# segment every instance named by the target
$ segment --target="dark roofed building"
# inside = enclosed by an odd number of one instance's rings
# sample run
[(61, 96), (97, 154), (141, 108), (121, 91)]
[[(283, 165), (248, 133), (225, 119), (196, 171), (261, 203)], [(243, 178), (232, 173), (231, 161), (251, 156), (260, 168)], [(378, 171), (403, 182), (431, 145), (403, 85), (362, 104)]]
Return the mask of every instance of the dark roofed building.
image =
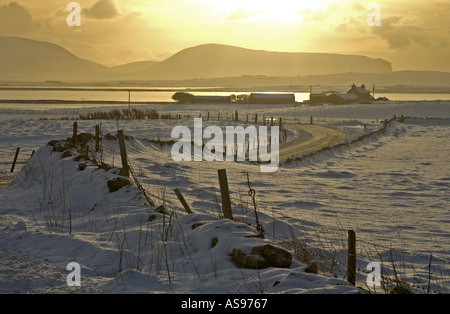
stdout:
[(325, 93), (314, 93), (316, 94), (311, 93), (310, 96), (310, 104), (320, 104), (327, 103), (328, 101), (328, 95)]
[(232, 98), (229, 96), (199, 95), (193, 95), (189, 93), (181, 92), (176, 92), (172, 97), (172, 99), (177, 101), (180, 103), (231, 103)]
[(248, 102), (252, 104), (291, 104), (295, 103), (295, 95), (293, 94), (289, 94), (269, 93), (251, 93)]
[(195, 95), (192, 102), (197, 103), (231, 103), (231, 96), (217, 96), (199, 95)]
[(327, 98), (328, 102), (329, 102), (333, 104), (348, 104), (360, 101), (358, 95), (351, 93), (344, 94), (332, 93), (334, 94), (330, 94)]

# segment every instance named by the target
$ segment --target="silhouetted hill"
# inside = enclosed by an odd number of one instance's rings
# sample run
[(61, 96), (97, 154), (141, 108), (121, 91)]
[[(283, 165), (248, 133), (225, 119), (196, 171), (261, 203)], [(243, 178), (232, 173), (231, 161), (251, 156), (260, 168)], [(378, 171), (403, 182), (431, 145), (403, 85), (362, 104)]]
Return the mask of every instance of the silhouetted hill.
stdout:
[(139, 61), (137, 62), (127, 63), (127, 64), (116, 66), (110, 67), (110, 70), (115, 73), (131, 73), (140, 72), (144, 70), (147, 70), (151, 68), (159, 62), (153, 61)]
[(106, 78), (109, 71), (107, 67), (78, 57), (61, 47), (51, 43), (15, 37), (0, 37), (0, 80), (23, 80), (27, 81), (38, 80), (88, 80), (102, 79)]
[(276, 52), (248, 49), (231, 46), (214, 44), (206, 44), (182, 50), (176, 54), (145, 71), (136, 74), (143, 79), (180, 79), (226, 77), (246, 75), (287, 76), (308, 75), (319, 75), (337, 73), (389, 73), (393, 71), (390, 63), (381, 59), (374, 59), (363, 56), (319, 53), (296, 53)]
[(0, 37), (0, 81), (58, 81), (106, 82), (110, 84), (128, 82), (135, 84), (143, 83), (149, 86), (219, 86), (236, 88), (271, 87), (284, 87), (297, 90), (300, 86), (320, 85), (349, 86), (353, 83), (382, 86), (401, 86), (403, 90), (410, 88), (413, 92), (416, 86), (427, 88), (433, 86), (446, 89), (450, 84), (450, 73), (431, 71), (406, 71), (392, 72), (391, 63), (381, 59), (372, 59), (364, 56), (315, 53), (290, 53), (253, 50), (230, 46), (213, 44), (201, 45), (183, 50), (161, 62), (143, 61), (126, 64), (110, 68), (78, 57), (60, 46), (50, 43), (15, 37)]

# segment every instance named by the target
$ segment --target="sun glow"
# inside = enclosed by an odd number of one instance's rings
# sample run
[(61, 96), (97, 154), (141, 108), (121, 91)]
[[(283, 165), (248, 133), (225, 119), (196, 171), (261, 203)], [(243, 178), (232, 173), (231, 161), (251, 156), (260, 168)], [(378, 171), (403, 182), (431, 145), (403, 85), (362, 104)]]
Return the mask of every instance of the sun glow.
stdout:
[(304, 10), (310, 10), (315, 11), (324, 10), (330, 1), (326, 0), (305, 1), (299, 0), (244, 0), (246, 1), (238, 0), (229, 0), (225, 1), (218, 1), (214, 4), (217, 8), (217, 9), (230, 14), (240, 13), (240, 17), (243, 19), (262, 20), (266, 21), (287, 22), (298, 22), (302, 20), (301, 13)]

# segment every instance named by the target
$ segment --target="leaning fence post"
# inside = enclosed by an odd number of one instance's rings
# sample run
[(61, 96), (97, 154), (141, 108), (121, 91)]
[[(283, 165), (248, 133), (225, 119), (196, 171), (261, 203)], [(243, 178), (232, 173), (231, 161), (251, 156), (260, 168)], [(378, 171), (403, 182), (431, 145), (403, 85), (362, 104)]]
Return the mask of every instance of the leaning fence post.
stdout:
[(348, 261), (347, 278), (348, 282), (355, 286), (356, 282), (356, 235), (354, 231), (352, 230), (348, 230)]
[(119, 173), (123, 176), (129, 177), (129, 168), (128, 164), (127, 157), (125, 142), (123, 131), (124, 130), (118, 130), (118, 134), (119, 140), (120, 151), (122, 163), (122, 169)]
[(188, 214), (193, 214), (193, 212), (191, 210), (184, 197), (178, 188), (174, 190), (178, 198), (182, 204), (184, 208)]
[(20, 147), (18, 147), (16, 151), (14, 160), (11, 168), (11, 172), (14, 172), (14, 169), (16, 164), (20, 149)]
[(224, 216), (224, 218), (229, 219), (233, 219), (232, 214), (231, 203), (227, 178), (226, 171), (225, 169), (218, 169), (218, 174), (221, 192), (222, 205), (222, 209)]

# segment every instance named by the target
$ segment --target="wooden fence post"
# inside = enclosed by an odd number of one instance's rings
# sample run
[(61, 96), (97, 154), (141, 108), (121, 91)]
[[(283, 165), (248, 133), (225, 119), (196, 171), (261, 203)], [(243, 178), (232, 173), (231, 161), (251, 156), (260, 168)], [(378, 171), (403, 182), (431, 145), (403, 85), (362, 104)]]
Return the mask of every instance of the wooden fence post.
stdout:
[(15, 171), (14, 170), (16, 164), (20, 149), (20, 147), (18, 147), (16, 151), (13, 163), (11, 169), (11, 173)]
[(356, 282), (356, 235), (354, 231), (352, 230), (348, 230), (348, 261), (347, 278), (348, 282), (355, 286)]
[(129, 177), (129, 168), (127, 158), (126, 148), (123, 130), (118, 130), (118, 134), (119, 140), (120, 151), (122, 163), (122, 168), (120, 172), (121, 175), (124, 176)]
[(222, 209), (224, 216), (224, 218), (229, 219), (233, 219), (232, 214), (231, 203), (227, 178), (226, 171), (225, 169), (218, 169), (218, 174), (221, 192), (222, 205)]
[(95, 146), (95, 150), (97, 153), (100, 149), (100, 126), (98, 125), (96, 125), (95, 130), (95, 137), (96, 141)]
[(73, 143), (74, 147), (77, 147), (78, 142), (77, 141), (77, 126), (78, 126), (77, 122), (74, 122), (73, 125)]
[(188, 214), (193, 214), (193, 212), (191, 210), (184, 197), (178, 188), (174, 190), (178, 198), (182, 204), (184, 208)]

